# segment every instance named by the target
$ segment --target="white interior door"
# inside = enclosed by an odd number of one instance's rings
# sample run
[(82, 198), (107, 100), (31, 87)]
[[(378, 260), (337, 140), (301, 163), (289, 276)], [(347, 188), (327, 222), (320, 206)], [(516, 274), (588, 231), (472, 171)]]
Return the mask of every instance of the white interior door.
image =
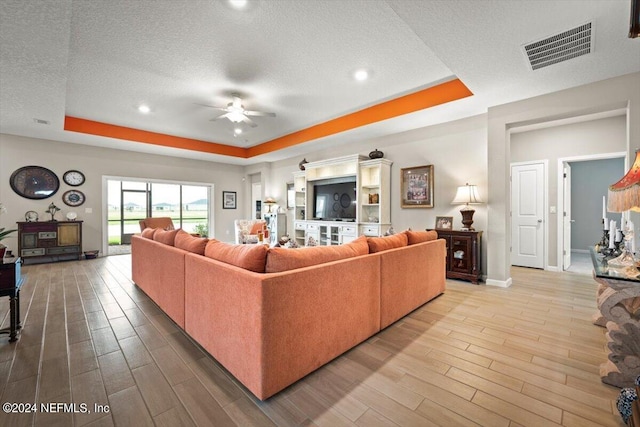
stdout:
[(512, 230), (511, 261), (512, 265), (539, 268), (544, 268), (544, 183), (545, 163), (526, 164), (512, 165), (511, 170), (512, 182), (511, 186)]
[(564, 194), (563, 192), (563, 270), (567, 270), (571, 265), (571, 228), (573, 220), (571, 214), (571, 168), (570, 164), (565, 162), (563, 165), (564, 172), (563, 179)]

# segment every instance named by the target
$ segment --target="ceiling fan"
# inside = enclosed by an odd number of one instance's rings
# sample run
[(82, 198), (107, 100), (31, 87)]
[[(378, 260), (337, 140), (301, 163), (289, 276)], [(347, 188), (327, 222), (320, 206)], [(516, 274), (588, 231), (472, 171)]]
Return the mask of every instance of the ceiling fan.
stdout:
[(232, 94), (233, 100), (225, 107), (221, 107), (204, 104), (197, 104), (225, 112), (209, 120), (213, 121), (225, 118), (229, 119), (232, 123), (239, 123), (243, 122), (252, 127), (256, 127), (257, 125), (254, 121), (249, 118), (249, 116), (276, 117), (276, 113), (246, 110), (242, 104), (242, 100), (238, 94)]

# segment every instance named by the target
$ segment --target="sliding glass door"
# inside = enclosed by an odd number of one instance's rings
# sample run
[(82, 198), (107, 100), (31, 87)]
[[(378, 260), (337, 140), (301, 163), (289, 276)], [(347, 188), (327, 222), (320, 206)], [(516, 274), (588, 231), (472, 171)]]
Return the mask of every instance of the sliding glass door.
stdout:
[(211, 186), (163, 182), (119, 180), (115, 179), (107, 179), (108, 201), (108, 254), (128, 253), (132, 234), (140, 232), (139, 220), (149, 217), (167, 217), (171, 218), (175, 228), (181, 228), (190, 233), (197, 233), (205, 237), (209, 235), (209, 227), (211, 207)]

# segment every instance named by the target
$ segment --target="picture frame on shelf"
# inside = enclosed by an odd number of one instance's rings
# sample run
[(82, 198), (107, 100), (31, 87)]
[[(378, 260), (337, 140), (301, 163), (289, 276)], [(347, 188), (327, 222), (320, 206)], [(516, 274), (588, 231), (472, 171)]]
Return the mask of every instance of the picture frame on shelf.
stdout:
[(237, 207), (237, 192), (227, 191), (223, 191), (223, 209), (236, 209)]
[(434, 208), (433, 188), (434, 184), (434, 165), (425, 165), (406, 168), (401, 168), (401, 208)]
[(435, 223), (435, 229), (438, 230), (452, 230), (453, 226), (453, 217), (451, 216), (436, 216)]

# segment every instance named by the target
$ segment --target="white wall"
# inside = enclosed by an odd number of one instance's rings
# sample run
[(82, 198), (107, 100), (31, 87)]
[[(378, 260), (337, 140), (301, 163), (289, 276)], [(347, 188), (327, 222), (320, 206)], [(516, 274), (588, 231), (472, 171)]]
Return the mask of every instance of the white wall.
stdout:
[[(535, 130), (511, 135), (511, 162), (519, 162), (548, 160), (548, 176), (547, 189), (549, 208), (555, 206), (558, 213), (551, 213), (550, 208), (547, 212), (547, 223), (549, 240), (548, 244), (547, 263), (548, 267), (562, 267), (557, 265), (558, 229), (557, 231), (558, 215), (562, 215), (562, 206), (557, 206), (558, 188), (558, 159), (573, 156), (581, 156), (626, 151), (626, 115), (564, 125)], [(606, 186), (615, 182), (613, 181), (602, 185)], [(594, 213), (601, 215), (601, 204), (600, 210)], [(600, 193), (600, 203), (602, 194)]]
[[(103, 209), (102, 176), (114, 176), (168, 180), (183, 182), (194, 182), (214, 185), (214, 212), (215, 228), (212, 234), (218, 239), (228, 241), (233, 240), (233, 220), (239, 218), (246, 208), (243, 204), (243, 198), (238, 196), (238, 210), (222, 209), (222, 191), (237, 191), (239, 196), (244, 193), (244, 167), (210, 162), (153, 155), (37, 139), (0, 134), (0, 200), (9, 211), (0, 217), (0, 227), (15, 228), (15, 221), (24, 221), (24, 213), (29, 210), (38, 211), (41, 220), (47, 220), (50, 216), (44, 212), (52, 201), (63, 210), (57, 213), (56, 219), (62, 220), (69, 210), (77, 211), (79, 220), (83, 220), (83, 250), (103, 249)], [(20, 197), (9, 186), (10, 175), (17, 169), (28, 165), (44, 166), (55, 172), (61, 180), (60, 190), (50, 198), (39, 200), (32, 200)], [(86, 195), (87, 200), (81, 207), (71, 208), (62, 202), (62, 194), (70, 188), (62, 180), (63, 173), (71, 168), (82, 171), (86, 177), (86, 183), (77, 188)], [(4, 239), (2, 243), (17, 252), (17, 240), (14, 233), (11, 238)], [(92, 214), (85, 213), (85, 208), (92, 208)]]
[[(377, 148), (384, 152), (384, 157), (392, 161), (391, 174), (391, 217), (394, 230), (401, 231), (410, 228), (418, 230), (435, 227), (435, 216), (454, 216), (454, 228), (462, 228), (460, 206), (451, 204), (458, 186), (470, 183), (478, 185), (481, 197), (486, 201), (487, 193), (487, 131), (485, 114), (461, 120), (405, 132), (369, 141), (351, 142), (335, 149), (314, 152), (304, 155), (310, 162), (353, 154), (367, 155), (371, 151)], [(400, 195), (400, 169), (403, 168), (434, 164), (434, 208), (418, 209), (402, 209)], [(272, 163), (270, 184), (265, 194), (273, 195), (282, 205), (286, 207), (286, 181), (292, 181), (292, 173), (299, 170), (298, 165), (302, 157), (297, 157)], [(477, 230), (486, 230), (487, 222), (487, 205), (475, 205), (474, 226)], [(293, 219), (291, 209), (287, 216), (287, 229), (291, 232)]]
[[(487, 241), (488, 248), (487, 271), (489, 283), (504, 286), (511, 284), (509, 248), (511, 236), (509, 212), (510, 204), (509, 167), (511, 160), (511, 149), (509, 128), (528, 123), (536, 123), (592, 113), (615, 110), (621, 108), (627, 108), (627, 139), (626, 150), (629, 158), (633, 161), (635, 149), (640, 148), (640, 72), (610, 79), (508, 104), (489, 108), (488, 115), (488, 159), (489, 209)], [(632, 214), (632, 221), (640, 223), (637, 214)]]

